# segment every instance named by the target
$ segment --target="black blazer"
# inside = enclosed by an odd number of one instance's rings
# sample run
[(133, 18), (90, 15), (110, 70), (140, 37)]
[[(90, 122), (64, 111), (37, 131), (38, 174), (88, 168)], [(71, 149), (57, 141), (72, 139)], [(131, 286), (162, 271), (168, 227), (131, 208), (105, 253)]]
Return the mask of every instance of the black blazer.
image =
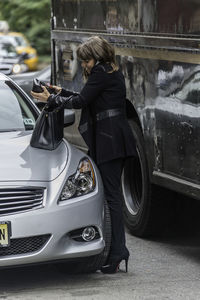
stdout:
[[(78, 109), (82, 108), (82, 112), (79, 126), (79, 130), (83, 138), (88, 146), (90, 155), (98, 165), (99, 164), (118, 158), (123, 158), (136, 155), (135, 141), (130, 127), (126, 117), (126, 89), (123, 75), (120, 70), (112, 72), (111, 65), (99, 63), (93, 67), (85, 85), (79, 94), (63, 89), (61, 93), (56, 95), (51, 95), (47, 102), (51, 104), (62, 105), (66, 108), (71, 108)], [(111, 109), (119, 109), (122, 113), (116, 116), (103, 118), (102, 120), (97, 120), (97, 114)]]

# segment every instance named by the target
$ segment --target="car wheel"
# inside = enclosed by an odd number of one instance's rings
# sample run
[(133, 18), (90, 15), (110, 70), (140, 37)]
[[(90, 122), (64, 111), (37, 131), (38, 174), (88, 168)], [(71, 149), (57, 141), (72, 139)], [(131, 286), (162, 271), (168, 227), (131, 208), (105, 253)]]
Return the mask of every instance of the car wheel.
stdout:
[(167, 202), (164, 198), (164, 193), (162, 188), (154, 186), (150, 183), (148, 166), (145, 151), (145, 147), (142, 133), (140, 128), (135, 122), (131, 120), (130, 125), (136, 142), (137, 156), (127, 159), (125, 163), (122, 175), (122, 184), (123, 202), (124, 220), (126, 225), (133, 235), (141, 237), (145, 237), (150, 235), (154, 235), (158, 233), (163, 229), (163, 225), (166, 224), (164, 216), (167, 215), (166, 207)]
[(69, 262), (62, 264), (58, 264), (57, 266), (60, 271), (65, 273), (68, 274), (89, 273), (95, 272), (96, 271), (100, 269), (103, 264), (104, 264), (109, 253), (111, 241), (111, 222), (109, 209), (107, 203), (108, 202), (105, 202), (104, 207), (104, 212), (105, 216), (104, 217), (104, 227), (105, 247), (104, 249), (100, 254), (92, 256), (79, 259), (79, 261), (73, 262)]

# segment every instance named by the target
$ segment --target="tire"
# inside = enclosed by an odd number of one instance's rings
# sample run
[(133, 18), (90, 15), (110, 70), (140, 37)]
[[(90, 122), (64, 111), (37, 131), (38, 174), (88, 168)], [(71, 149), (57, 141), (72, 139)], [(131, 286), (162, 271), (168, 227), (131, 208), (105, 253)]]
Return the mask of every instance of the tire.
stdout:
[(167, 211), (168, 202), (163, 196), (168, 194), (161, 188), (157, 186), (153, 186), (150, 182), (148, 165), (146, 157), (145, 148), (142, 132), (137, 123), (131, 120), (130, 124), (135, 140), (136, 140), (137, 156), (126, 160), (122, 176), (123, 209), (124, 215), (124, 220), (125, 224), (132, 234), (139, 237), (145, 237), (155, 235), (161, 232), (166, 224), (166, 220), (165, 216), (168, 216)]
[(92, 273), (100, 269), (101, 267), (105, 262), (109, 253), (111, 242), (111, 222), (109, 209), (106, 201), (104, 204), (104, 231), (105, 247), (103, 251), (100, 254), (88, 257), (80, 258), (76, 261), (63, 263), (61, 264), (57, 264), (57, 268), (62, 272), (68, 274), (90, 273)]

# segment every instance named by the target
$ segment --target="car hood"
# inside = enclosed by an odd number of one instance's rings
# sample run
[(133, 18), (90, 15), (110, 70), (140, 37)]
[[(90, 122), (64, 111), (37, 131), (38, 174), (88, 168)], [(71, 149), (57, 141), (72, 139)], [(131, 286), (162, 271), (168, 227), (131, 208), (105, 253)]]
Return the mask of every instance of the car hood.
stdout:
[(50, 181), (55, 179), (64, 169), (66, 165), (68, 157), (68, 150), (67, 146), (63, 141), (58, 147), (58, 148), (52, 151), (37, 149), (30, 146), (31, 132), (21, 132), (17, 131), (19, 132), (0, 133), (0, 182), (17, 181)]
[(36, 50), (33, 48), (29, 46), (24, 46), (26, 47), (22, 46), (17, 46), (16, 49), (19, 54), (23, 53), (24, 52), (32, 54), (36, 54)]

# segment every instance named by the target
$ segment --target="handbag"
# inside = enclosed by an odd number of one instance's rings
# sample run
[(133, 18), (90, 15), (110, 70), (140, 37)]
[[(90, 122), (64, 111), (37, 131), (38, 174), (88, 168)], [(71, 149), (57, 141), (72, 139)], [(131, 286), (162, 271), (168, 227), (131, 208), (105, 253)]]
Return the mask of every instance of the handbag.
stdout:
[(49, 109), (48, 105), (45, 105), (45, 106), (41, 112), (36, 122), (35, 127), (33, 131), (30, 143), (31, 147), (49, 150), (53, 150), (57, 148), (63, 138), (64, 116), (64, 109), (62, 108), (57, 108), (59, 107), (49, 110)]

